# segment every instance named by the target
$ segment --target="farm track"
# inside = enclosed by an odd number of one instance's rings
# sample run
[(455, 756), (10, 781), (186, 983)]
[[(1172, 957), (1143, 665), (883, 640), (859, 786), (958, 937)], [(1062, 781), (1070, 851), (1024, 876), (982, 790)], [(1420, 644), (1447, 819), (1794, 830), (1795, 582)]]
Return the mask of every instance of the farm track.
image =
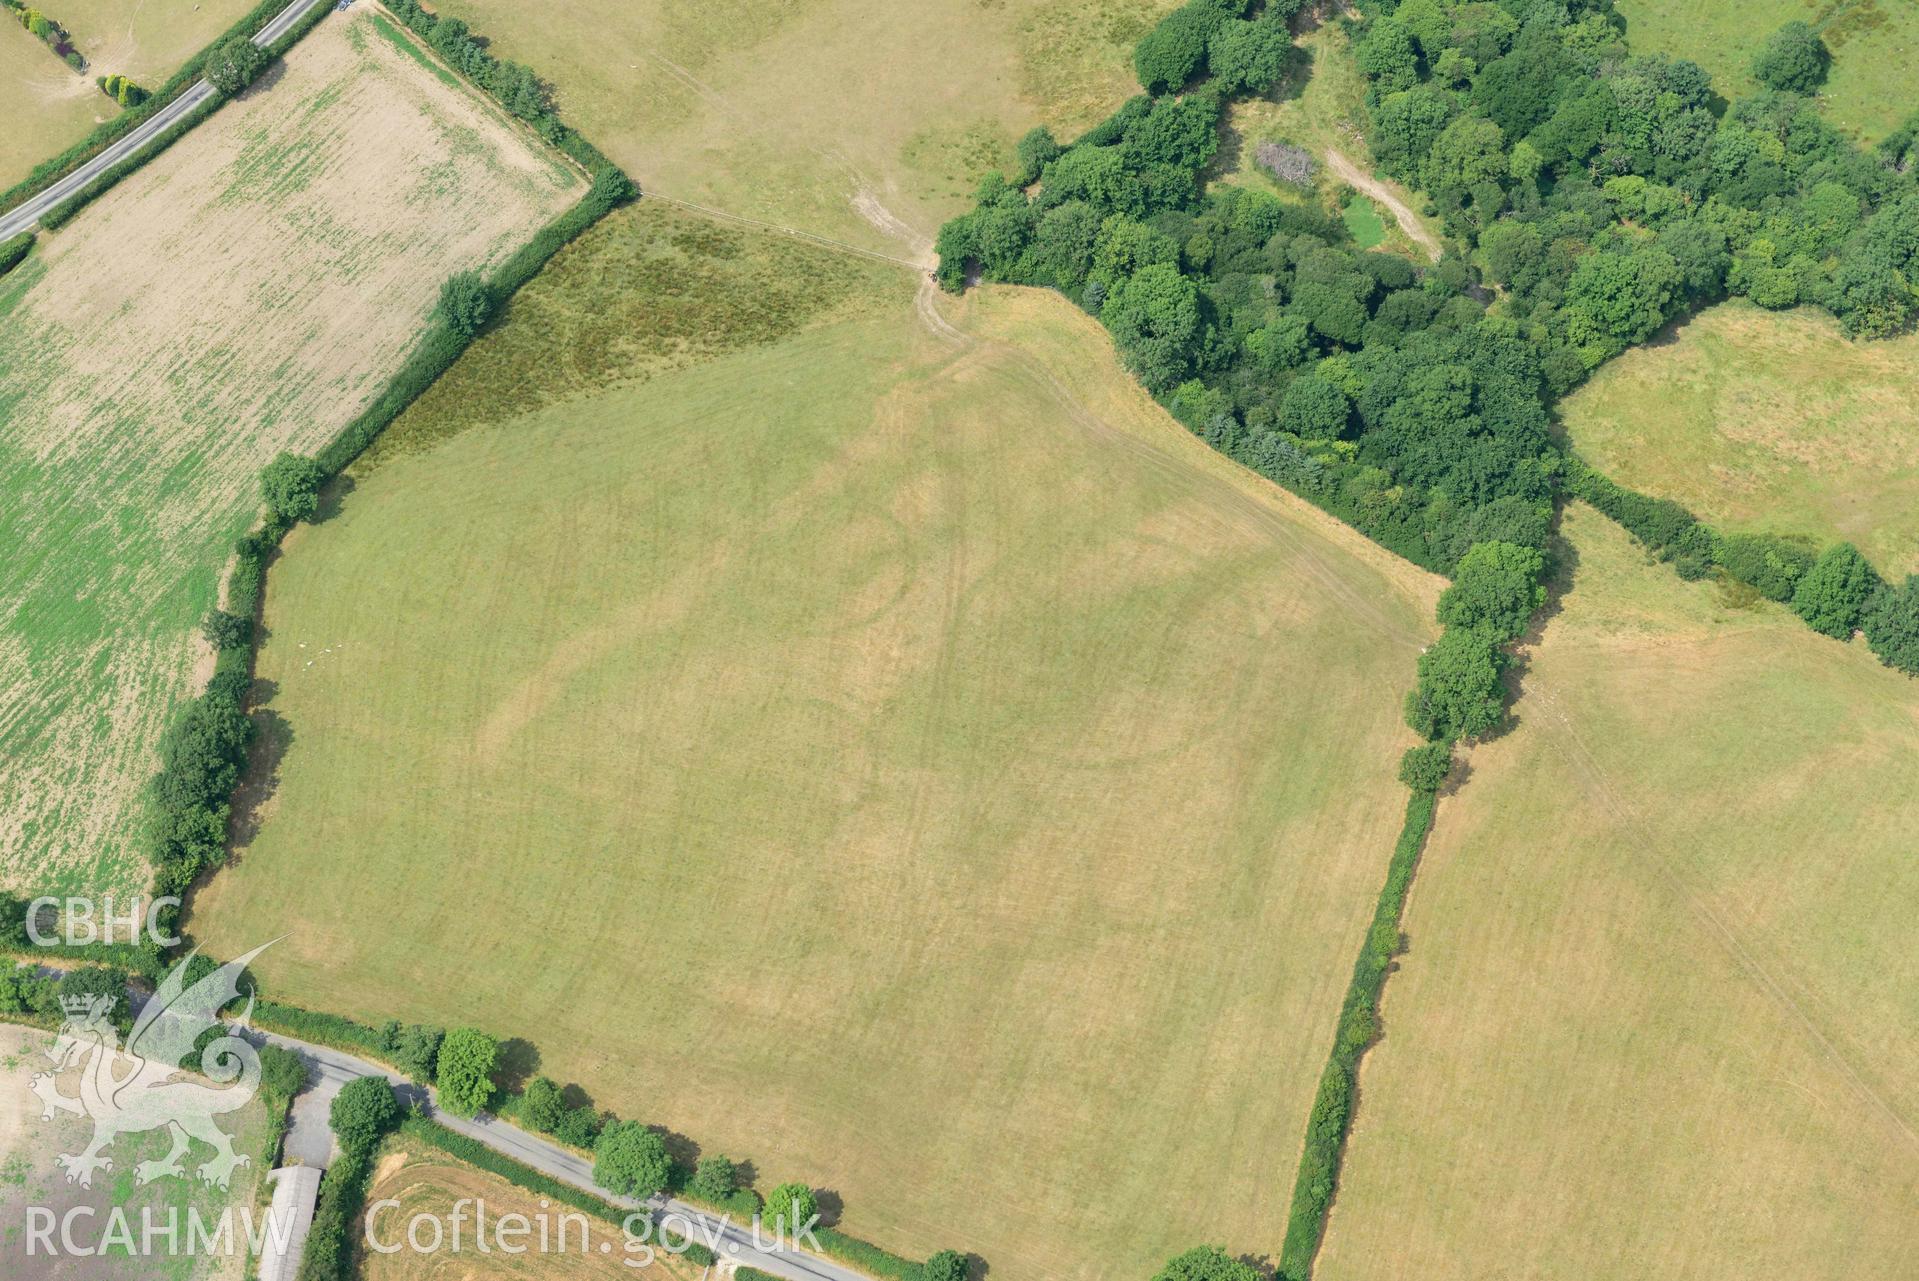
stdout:
[(1338, 178), (1389, 209), (1402, 231), (1436, 262), (1442, 256), (1443, 246), (1405, 202), (1374, 176), (1357, 165), (1337, 149), (1329, 147), (1326, 152), (1327, 165)]

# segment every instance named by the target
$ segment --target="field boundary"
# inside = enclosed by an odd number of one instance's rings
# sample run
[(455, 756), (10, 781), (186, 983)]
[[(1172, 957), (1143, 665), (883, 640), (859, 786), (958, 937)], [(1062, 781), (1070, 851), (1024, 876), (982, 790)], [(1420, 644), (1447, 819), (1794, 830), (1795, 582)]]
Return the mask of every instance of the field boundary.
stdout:
[[(270, 56), (279, 57), (331, 10), (322, 0), (263, 0), (189, 59), (163, 85), (140, 104), (99, 125), (82, 140), (35, 167), (25, 178), (0, 194), (0, 215), (10, 211), (74, 172), (153, 118), (201, 82), (200, 73), (213, 51), (237, 38), (255, 39), (275, 18), (307, 2), (312, 7), (287, 34), (265, 46)], [(139, 154), (159, 154), (145, 147)], [(216, 106), (221, 95), (213, 96)]]
[(1436, 792), (1416, 790), (1408, 797), (1404, 820), (1366, 938), (1355, 963), (1329, 1058), (1309, 1115), (1278, 1270), (1279, 1281), (1309, 1281), (1333, 1202), (1356, 1102), (1360, 1061), (1380, 1036), (1379, 1009), (1386, 981), (1401, 946), (1400, 925), (1414, 874), (1436, 814)]

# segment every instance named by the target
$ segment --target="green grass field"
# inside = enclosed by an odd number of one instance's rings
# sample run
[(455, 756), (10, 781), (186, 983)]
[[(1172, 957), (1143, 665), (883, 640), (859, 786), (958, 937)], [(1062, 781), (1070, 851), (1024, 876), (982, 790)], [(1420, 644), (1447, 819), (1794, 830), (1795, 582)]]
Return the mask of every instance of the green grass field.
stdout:
[(1732, 99), (1758, 90), (1748, 71), (1752, 57), (1772, 32), (1787, 21), (1804, 20), (1818, 29), (1834, 55), (1829, 81), (1820, 94), (1832, 122), (1870, 142), (1884, 136), (1915, 110), (1910, 71), (1919, 53), (1919, 6), (1908, 0), (1618, 0), (1617, 11), (1626, 18), (1628, 38), (1634, 51), (1659, 52), (1692, 59), (1709, 71), (1720, 93)]
[(1673, 340), (1637, 349), (1612, 362), (1560, 408), (1572, 441), (1596, 466), (1624, 484), (1684, 503), (1723, 529), (1809, 535), (1822, 542), (1853, 540), (1887, 574), (1919, 573), (1919, 409), (1912, 392), (1919, 379), (1919, 338), (1909, 336), (1887, 342), (1850, 342), (1828, 316), (1808, 308), (1783, 315), (1732, 302), (1683, 323)]
[(282, 448), (316, 449), (346, 422), (403, 359), (449, 273), (503, 258), (584, 189), (584, 179), (535, 148), (466, 90), (448, 88), (368, 32), (365, 12), (329, 20), (298, 46), (271, 85), (233, 103), (91, 207), (0, 283), (0, 642), (0, 883), (68, 892), (143, 889), (149, 876), (138, 850), (139, 790), (156, 766), (154, 748), (164, 721), (211, 670), (196, 628), (213, 603), (233, 539), (256, 518), (258, 470)]
[[(494, 364), (543, 380), (526, 409), (485, 430), (443, 431), (445, 402), (422, 401), (327, 523), (295, 534), (269, 582), (266, 734), (245, 845), (195, 902), (191, 930), (217, 952), (290, 930), (261, 973), (285, 998), (357, 1016), (473, 1023), (538, 1044), (547, 1073), (585, 1083), (597, 1102), (755, 1163), (763, 1185), (798, 1177), (843, 1196), (846, 1229), (904, 1253), (975, 1249), (1005, 1278), (1141, 1273), (1198, 1238), (1275, 1250), (1308, 1101), (1400, 810), (1398, 697), (1427, 628), (1434, 583), (1223, 460), (1175, 424), (1122, 374), (1102, 329), (1052, 294), (995, 290), (956, 309), (964, 345), (951, 346), (916, 323), (911, 277), (642, 205), (593, 230), (515, 300), (515, 316), (451, 376), (483, 388)], [(763, 271), (833, 282), (839, 302), (788, 320), (786, 336), (695, 351), (688, 301), (728, 289), (749, 300)], [(614, 366), (576, 376), (563, 359), (611, 279), (642, 295), (617, 304), (688, 337), (679, 368), (655, 364), (664, 341), (636, 338), (637, 384)], [(609, 265), (682, 253), (711, 261), (628, 275)]]
[(1578, 559), (1572, 588), (1528, 659), (1516, 730), (1471, 752), (1469, 781), (1442, 801), (1405, 924), (1410, 946), (1386, 992), (1383, 1040), (1365, 1060), (1358, 1120), (1318, 1277), (1330, 1281), (1406, 1276), (1429, 1278), (1910, 1277), (1919, 1173), (1919, 958), (1911, 944), (1910, 905), (1919, 891), (1909, 800), (1919, 793), (1919, 684), (1879, 665), (1863, 644), (1836, 645), (1777, 607), (1735, 608), (1714, 584), (1682, 584), (1591, 509), (1574, 507), (1564, 526)]
[(0, 135), (0, 189), (12, 185), (39, 163), (78, 141), (96, 124), (117, 115), (120, 109), (97, 88), (96, 77), (116, 72), (152, 90), (166, 81), (185, 61), (249, 10), (247, 0), (205, 0), (192, 4), (150, 4), (124, 0), (48, 0), (35, 6), (61, 23), (89, 64), (84, 75), (71, 70), (44, 44), (21, 28), (13, 12), (0, 12), (0, 115), (9, 125)]
[(1014, 141), (1039, 122), (1069, 137), (1102, 118), (1134, 91), (1131, 46), (1175, 0), (926, 0), (906, 6), (882, 0), (677, 0), (645, 5), (595, 0), (569, 7), (564, 19), (508, 0), (448, 0), (437, 9), (470, 22), (502, 56), (527, 62), (555, 84), (562, 112), (649, 190), (912, 258), (928, 247), (941, 222), (967, 209), (981, 174), (1012, 166)]

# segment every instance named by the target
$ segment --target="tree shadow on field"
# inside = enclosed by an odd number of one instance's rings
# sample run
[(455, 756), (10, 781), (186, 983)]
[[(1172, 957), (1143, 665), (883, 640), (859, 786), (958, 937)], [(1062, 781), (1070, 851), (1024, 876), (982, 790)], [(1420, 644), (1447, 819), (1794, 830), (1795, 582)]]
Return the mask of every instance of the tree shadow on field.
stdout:
[[(1511, 661), (1503, 677), (1508, 693), (1507, 712), (1500, 725), (1482, 741), (1501, 737), (1523, 721), (1519, 709), (1525, 693), (1525, 679), (1529, 671), (1533, 652), (1543, 640), (1550, 625), (1563, 611), (1565, 598), (1573, 589), (1579, 563), (1578, 550), (1559, 533), (1557, 514), (1554, 527), (1546, 543), (1547, 574), (1545, 579), (1546, 601), (1530, 619), (1527, 631), (1510, 647)], [(1448, 790), (1456, 790), (1464, 781), (1457, 763), (1454, 777), (1448, 780)]]
[(833, 1189), (815, 1189), (815, 1196), (820, 1226), (831, 1228), (837, 1226), (843, 1213), (844, 1205), (842, 1196)]
[(661, 1136), (669, 1157), (676, 1165), (689, 1170), (695, 1168), (702, 1150), (699, 1144), (688, 1136), (664, 1126), (655, 1125), (648, 1128)]
[(1277, 1262), (1268, 1255), (1257, 1255), (1246, 1253), (1237, 1257), (1236, 1261), (1252, 1269), (1268, 1281), (1273, 1281), (1278, 1275)]
[(509, 1093), (520, 1093), (537, 1072), (542, 1060), (536, 1045), (525, 1039), (516, 1037), (501, 1041), (493, 1079), (496, 1086)]
[(341, 474), (325, 485), (318, 494), (318, 507), (309, 523), (316, 525), (324, 524), (338, 515), (346, 498), (358, 487), (350, 476)]
[(254, 727), (254, 739), (248, 754), (247, 766), (233, 793), (229, 831), (230, 864), (238, 864), (260, 829), (268, 807), (280, 784), (282, 764), (296, 737), (290, 722), (269, 707), (259, 706), (278, 691), (273, 681), (258, 680), (254, 684), (255, 709), (249, 717)]
[(286, 75), (286, 64), (284, 58), (274, 58), (252, 83), (235, 96), (237, 100), (245, 101), (257, 94), (269, 93)]

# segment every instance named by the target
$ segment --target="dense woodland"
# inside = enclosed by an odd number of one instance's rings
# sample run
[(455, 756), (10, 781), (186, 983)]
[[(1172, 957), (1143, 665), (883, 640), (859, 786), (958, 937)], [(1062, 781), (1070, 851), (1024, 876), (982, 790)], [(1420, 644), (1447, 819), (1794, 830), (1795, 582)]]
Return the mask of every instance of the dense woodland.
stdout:
[[(983, 182), (977, 208), (941, 230), (941, 282), (957, 289), (973, 271), (985, 279), (1056, 287), (1105, 322), (1131, 369), (1188, 426), (1240, 461), (1307, 497), (1416, 563), (1450, 575), (1476, 542), (1545, 548), (1556, 497), (1575, 492), (1612, 513), (1688, 577), (1720, 571), (1791, 602), (1818, 549), (1786, 539), (1718, 537), (1676, 506), (1619, 490), (1566, 455), (1555, 439), (1548, 406), (1600, 365), (1691, 309), (1737, 294), (1767, 308), (1821, 305), (1861, 339), (1908, 330), (1919, 306), (1911, 281), (1919, 245), (1919, 121), (1865, 152), (1834, 130), (1807, 95), (1825, 76), (1827, 51), (1802, 23), (1781, 29), (1754, 63), (1766, 91), (1728, 104), (1694, 62), (1631, 52), (1610, 0), (1377, 0), (1357, 29), (1356, 54), (1368, 79), (1371, 148), (1382, 171), (1427, 194), (1443, 223), (1449, 250), (1431, 267), (1358, 248), (1318, 203), (1205, 180), (1229, 98), (1270, 89), (1294, 59), (1287, 27), (1301, 0), (1191, 0), (1139, 43), (1135, 59), (1144, 93), (1068, 147), (1038, 129), (1019, 144), (1020, 173)], [(1807, 603), (1825, 631), (1883, 616), (1867, 634), (1883, 657), (1915, 650), (1893, 615), (1915, 612), (1914, 588), (1882, 590), (1875, 575), (1847, 620), (1833, 624), (1831, 599)]]
[[(1919, 675), (1919, 576), (1890, 588), (1850, 545), (1712, 531), (1678, 504), (1623, 489), (1567, 451), (1549, 407), (1598, 367), (1690, 310), (1738, 294), (1763, 307), (1823, 306), (1860, 340), (1893, 335), (1914, 325), (1919, 226), (1919, 116), (1872, 151), (1860, 151), (1823, 119), (1813, 98), (1830, 57), (1803, 22), (1781, 27), (1754, 60), (1758, 95), (1729, 104), (1694, 62), (1630, 52), (1611, 0), (1374, 0), (1354, 24), (1373, 154), (1383, 172), (1424, 193), (1443, 225), (1447, 249), (1431, 266), (1359, 249), (1310, 188), (1311, 156), (1284, 142), (1253, 149), (1292, 199), (1208, 178), (1232, 98), (1270, 91), (1297, 63), (1289, 28), (1304, 0), (1188, 0), (1135, 47), (1141, 94), (1070, 146), (1037, 129), (1018, 145), (1019, 172), (983, 181), (976, 208), (941, 229), (939, 282), (957, 290), (971, 277), (1056, 288), (1104, 322), (1128, 366), (1174, 415), (1218, 449), (1323, 507), (1408, 559), (1453, 578), (1437, 607), (1442, 636), (1421, 655), (1405, 718), (1428, 742), (1405, 753), (1399, 776), (1414, 794), (1308, 1121), (1278, 1272), (1290, 1281), (1309, 1277), (1338, 1179), (1362, 1054), (1378, 1034), (1377, 998), (1395, 952), (1405, 891), (1458, 742), (1495, 734), (1505, 721), (1511, 651), (1544, 600), (1556, 504), (1571, 495), (1593, 502), (1686, 578), (1720, 575), (1791, 607), (1814, 629), (1843, 641), (1860, 629), (1884, 662)], [(1251, 1266), (1210, 1246), (1173, 1258), (1154, 1281), (1257, 1281)]]

